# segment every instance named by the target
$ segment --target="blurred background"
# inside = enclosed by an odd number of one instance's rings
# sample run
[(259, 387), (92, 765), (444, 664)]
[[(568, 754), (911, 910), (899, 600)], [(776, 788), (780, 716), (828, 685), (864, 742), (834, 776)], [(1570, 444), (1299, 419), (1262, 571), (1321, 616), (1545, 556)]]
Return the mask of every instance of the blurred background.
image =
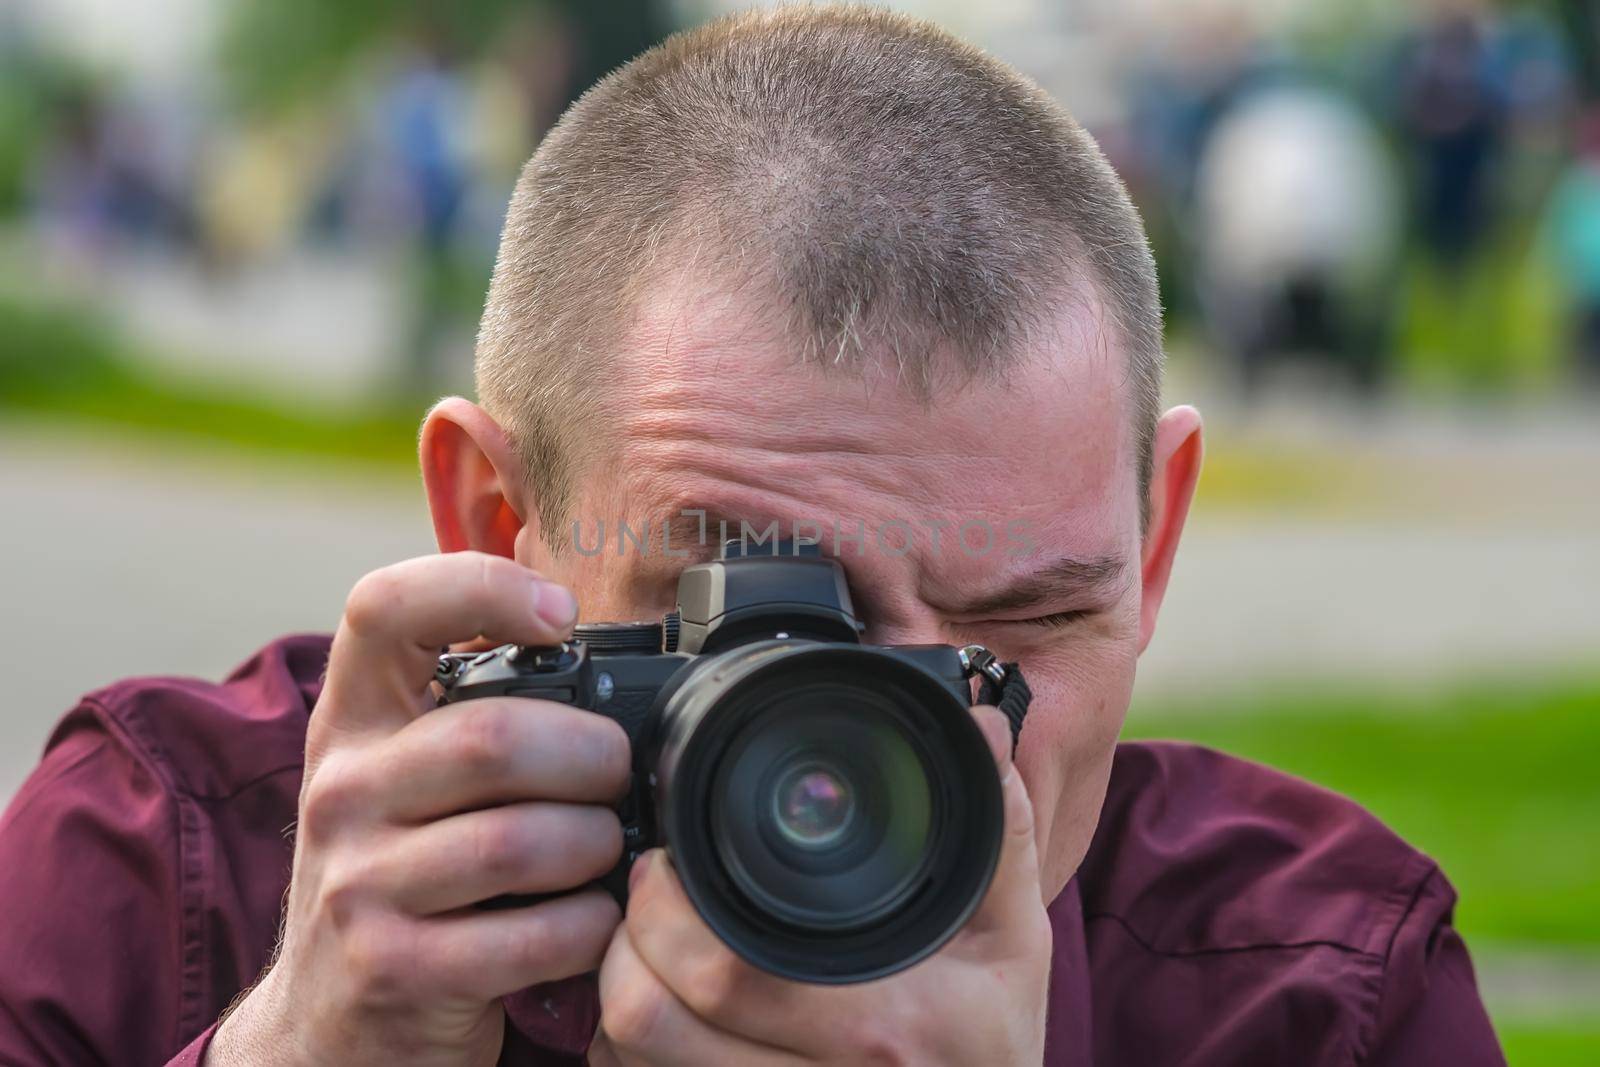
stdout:
[[(1213, 433), (1206, 474), (1158, 638), (1143, 664), (1129, 735), (1189, 737), (1288, 769), (1355, 796), (1441, 862), (1464, 895), (1458, 914), (1513, 1064), (1600, 1063), (1600, 176), (1600, 9), (1590, 0), (1076, 0), (925, 0), (892, 5), (935, 19), (1035, 76), (1097, 134), (1137, 196), (1156, 244), (1170, 316), (1171, 398), (1201, 403)], [(423, 405), (445, 391), (470, 390), (470, 352), (504, 209), (518, 169), (568, 102), (598, 76), (672, 31), (732, 7), (713, 0), (405, 0), (0, 0), (0, 633), (11, 662), (0, 729), (0, 800), (22, 782), (54, 722), (84, 690), (132, 673), (220, 674), (277, 633), (331, 628), (348, 587), (367, 569), (432, 548), (411, 451)]]

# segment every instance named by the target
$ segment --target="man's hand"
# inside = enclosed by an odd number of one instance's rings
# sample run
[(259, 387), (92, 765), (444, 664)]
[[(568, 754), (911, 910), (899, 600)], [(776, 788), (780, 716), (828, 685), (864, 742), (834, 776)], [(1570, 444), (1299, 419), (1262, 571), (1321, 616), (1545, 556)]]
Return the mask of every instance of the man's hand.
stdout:
[(576, 889), (609, 870), (621, 854), (621, 829), (612, 805), (626, 788), (630, 765), (627, 738), (616, 722), (565, 705), (512, 698), (469, 701), (431, 711), (427, 688), (443, 646), (482, 637), (498, 643), (553, 644), (569, 635), (576, 611), (571, 595), (508, 559), (469, 552), (416, 559), (369, 574), (353, 590), (332, 647), (325, 688), (310, 720), (293, 869), (280, 954), (269, 972), (219, 1028), (207, 1064), (494, 1064), (505, 1025), (498, 998), (536, 983), (596, 969), (621, 915), (605, 892), (590, 888), (518, 910), (473, 910), (472, 904), (508, 892), (555, 892)]
[(596, 1067), (651, 1065), (786, 1065), (812, 1063), (1039, 1065), (1042, 1057), (1052, 932), (1041, 896), (1031, 804), (1010, 757), (1011, 738), (1005, 718), (993, 708), (973, 709), (992, 747), (1004, 784), (1006, 836), (997, 876), (976, 916), (938, 954), (905, 972), (873, 983), (840, 987), (804, 985), (779, 979), (742, 962), (700, 920), (664, 854), (652, 850), (635, 865), (626, 920), (617, 929), (600, 971), (601, 1025), (589, 1055)]

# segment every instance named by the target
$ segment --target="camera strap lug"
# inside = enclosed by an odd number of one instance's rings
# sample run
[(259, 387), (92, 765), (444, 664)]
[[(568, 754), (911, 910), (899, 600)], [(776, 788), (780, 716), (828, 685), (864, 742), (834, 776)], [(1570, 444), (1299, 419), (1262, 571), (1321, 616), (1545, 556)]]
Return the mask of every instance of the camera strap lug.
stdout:
[(998, 657), (984, 646), (974, 644), (959, 648), (958, 654), (962, 668), (968, 677), (984, 675), (995, 683), (1003, 685), (1006, 678), (1006, 668), (999, 662)]
[(1032, 696), (1031, 690), (1023, 676), (1019, 665), (1015, 663), (1001, 663), (995, 653), (980, 645), (969, 645), (958, 649), (958, 658), (966, 676), (980, 678), (978, 703), (994, 705), (1004, 714), (1010, 724), (1014, 752)]

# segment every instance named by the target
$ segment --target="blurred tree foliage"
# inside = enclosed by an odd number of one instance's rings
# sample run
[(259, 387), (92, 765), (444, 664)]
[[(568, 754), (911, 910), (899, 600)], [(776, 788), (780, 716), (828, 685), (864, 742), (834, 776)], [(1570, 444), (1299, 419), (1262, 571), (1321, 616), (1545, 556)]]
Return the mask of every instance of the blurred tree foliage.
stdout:
[(31, 169), (41, 145), (45, 142), (53, 121), (94, 89), (90, 76), (61, 58), (26, 49), (0, 47), (0, 215), (8, 215), (18, 210), (26, 194)]
[(579, 0), (399, 0), (233, 0), (224, 27), (222, 42), (224, 70), (236, 100), (248, 110), (269, 111), (314, 100), (375, 50), (421, 40), (457, 58), (477, 57), (498, 43), (508, 25), (536, 20), (564, 29), (578, 51), (567, 95), (571, 100), (601, 75), (659, 41), (668, 30), (659, 0), (607, 0), (606, 4)]

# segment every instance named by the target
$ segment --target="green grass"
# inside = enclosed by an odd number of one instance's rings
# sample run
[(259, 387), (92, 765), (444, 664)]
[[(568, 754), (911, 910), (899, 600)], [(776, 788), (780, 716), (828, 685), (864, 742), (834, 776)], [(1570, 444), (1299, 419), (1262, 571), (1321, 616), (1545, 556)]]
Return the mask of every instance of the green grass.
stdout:
[(1501, 1024), (1498, 1030), (1510, 1067), (1593, 1067), (1600, 1062), (1600, 1024), (1589, 1026), (1543, 1026), (1516, 1024)]
[(1402, 380), (1426, 391), (1493, 392), (1503, 390), (1547, 389), (1557, 382), (1569, 357), (1559, 277), (1552, 273), (1529, 225), (1519, 223), (1496, 235), (1486, 248), (1455, 271), (1447, 270), (1420, 252), (1413, 252), (1399, 285), (1401, 315), (1396, 359)]
[(1462, 895), (1456, 921), (1467, 936), (1478, 940), (1600, 948), (1600, 677), (1519, 685), (1500, 683), (1408, 697), (1299, 693), (1279, 698), (1266, 695), (1223, 707), (1136, 708), (1130, 719), (1128, 735), (1193, 740), (1294, 773), (1356, 799), (1414, 844), (1437, 859)]
[(338, 408), (321, 402), (311, 381), (303, 395), (275, 393), (232, 385), (184, 380), (154, 370), (98, 319), (77, 309), (35, 305), (0, 299), (0, 414), (9, 411), (201, 445), (270, 454), (293, 460), (351, 462), (409, 469), (415, 466), (415, 436), (426, 401), (421, 398), (401, 397)]

